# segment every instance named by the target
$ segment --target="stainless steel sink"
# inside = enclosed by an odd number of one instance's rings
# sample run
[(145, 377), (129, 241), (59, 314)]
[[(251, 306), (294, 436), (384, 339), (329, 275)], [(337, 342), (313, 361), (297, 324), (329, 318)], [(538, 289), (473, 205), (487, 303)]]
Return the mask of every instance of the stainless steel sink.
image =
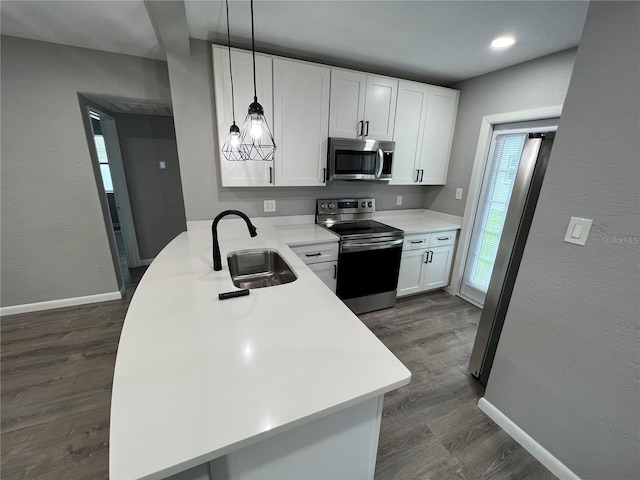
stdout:
[(227, 261), (232, 279), (235, 286), (239, 288), (254, 289), (267, 287), (289, 283), (296, 280), (297, 276), (293, 270), (276, 250), (264, 249), (266, 250), (248, 250), (232, 252), (227, 257)]

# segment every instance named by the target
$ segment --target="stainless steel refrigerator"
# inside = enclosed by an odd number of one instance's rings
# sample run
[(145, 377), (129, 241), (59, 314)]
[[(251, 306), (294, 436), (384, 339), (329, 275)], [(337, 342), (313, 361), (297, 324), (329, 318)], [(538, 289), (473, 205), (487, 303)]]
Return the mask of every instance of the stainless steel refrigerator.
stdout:
[(555, 132), (529, 134), (524, 146), (498, 247), (496, 259), (493, 268), (469, 364), (469, 370), (482, 383), (486, 385), (492, 365), (515, 283), (546, 169), (551, 148), (555, 137)]

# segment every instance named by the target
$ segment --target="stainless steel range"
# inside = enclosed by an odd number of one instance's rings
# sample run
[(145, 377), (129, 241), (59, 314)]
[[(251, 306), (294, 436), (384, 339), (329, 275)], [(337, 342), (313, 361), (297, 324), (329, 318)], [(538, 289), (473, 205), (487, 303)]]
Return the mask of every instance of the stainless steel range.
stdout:
[(362, 313), (394, 306), (396, 299), (396, 293), (404, 233), (403, 231), (373, 220), (375, 209), (375, 199), (369, 198), (355, 199), (330, 199), (317, 201), (316, 223), (339, 235), (340, 241), (337, 281), (337, 296), (355, 313)]

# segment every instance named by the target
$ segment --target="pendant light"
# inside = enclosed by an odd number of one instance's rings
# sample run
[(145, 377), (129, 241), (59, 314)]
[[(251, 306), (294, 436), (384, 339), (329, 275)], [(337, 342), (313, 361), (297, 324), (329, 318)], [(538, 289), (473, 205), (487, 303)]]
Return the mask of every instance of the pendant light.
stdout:
[(265, 117), (263, 108), (258, 101), (257, 97), (256, 78), (255, 55), (254, 21), (253, 4), (253, 0), (250, 1), (251, 12), (252, 46), (254, 96), (254, 100), (250, 105), (241, 132), (241, 147), (244, 159), (250, 160), (267, 161), (273, 160), (276, 148), (274, 140)]
[(232, 69), (230, 38), (229, 13), (229, 9), (228, 0), (226, 0), (226, 10), (227, 26), (228, 42), (229, 64), (231, 87), (232, 115), (233, 122), (230, 128), (229, 133), (221, 149), (222, 155), (229, 161), (240, 161), (244, 160), (243, 151), (241, 147), (241, 141), (240, 130), (235, 121), (235, 110), (234, 93)]

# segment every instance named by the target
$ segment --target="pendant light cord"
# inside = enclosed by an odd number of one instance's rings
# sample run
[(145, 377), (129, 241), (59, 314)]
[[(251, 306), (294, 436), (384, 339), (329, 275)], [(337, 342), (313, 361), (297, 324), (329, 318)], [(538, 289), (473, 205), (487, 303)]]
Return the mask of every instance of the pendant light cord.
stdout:
[[(229, 11), (229, 7), (228, 0), (226, 0), (226, 13), (227, 23), (228, 45), (229, 64), (230, 72), (231, 87), (232, 107), (232, 113), (233, 125), (235, 125), (235, 114), (234, 95), (234, 91), (232, 69), (231, 51), (230, 38)], [(255, 78), (254, 81), (255, 83)]]
[(253, 72), (254, 94), (254, 101), (257, 102), (256, 74), (255, 59), (255, 46), (254, 23), (254, 15), (253, 0), (250, 1), (251, 15), (251, 20), (252, 42), (253, 66)]

